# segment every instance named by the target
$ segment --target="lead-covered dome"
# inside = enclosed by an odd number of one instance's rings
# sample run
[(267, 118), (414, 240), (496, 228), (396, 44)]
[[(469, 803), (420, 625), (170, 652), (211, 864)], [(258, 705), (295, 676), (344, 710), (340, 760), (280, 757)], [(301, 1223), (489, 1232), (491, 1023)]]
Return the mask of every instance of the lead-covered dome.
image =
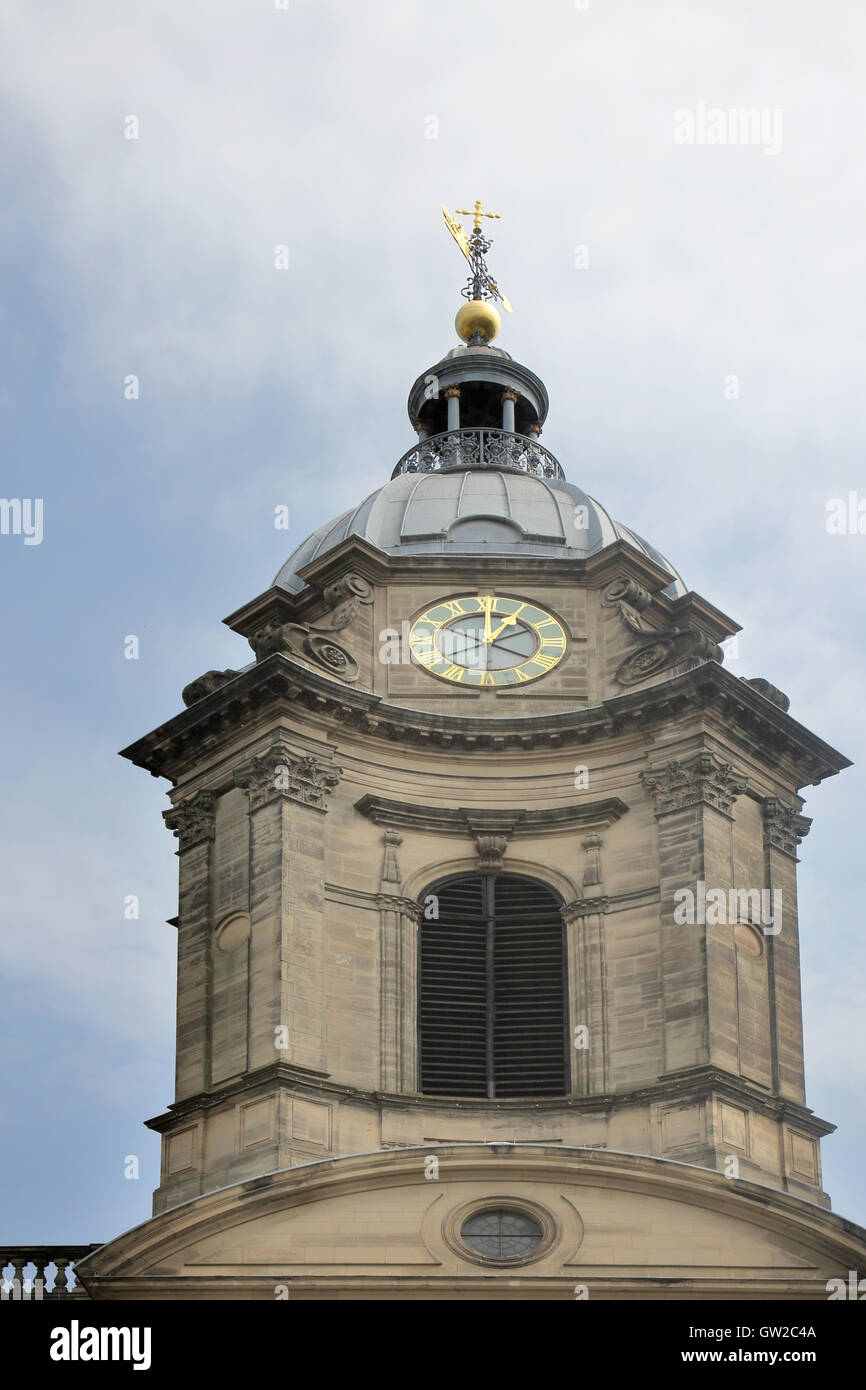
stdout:
[(672, 598), (687, 592), (682, 580), (666, 559), (635, 532), (614, 521), (597, 501), (566, 480), (561, 465), (538, 440), (548, 409), (547, 391), (538, 377), (499, 348), (479, 345), (456, 347), (415, 381), (409, 394), (408, 410), (419, 440), (396, 464), (391, 480), (341, 516), (318, 529), (297, 548), (276, 576), (275, 585), (295, 594), (305, 587), (297, 571), (354, 535), (389, 555), (536, 556), (557, 559), (584, 559), (621, 540), (668, 571), (672, 580), (665, 590)]
[(566, 559), (585, 559), (620, 539), (670, 572), (672, 581), (665, 591), (673, 598), (687, 591), (674, 567), (638, 534), (613, 520), (600, 503), (566, 480), (541, 478), (517, 470), (483, 469), (400, 474), (369, 495), (360, 505), (319, 528), (300, 545), (276, 575), (275, 584), (295, 594), (305, 588), (297, 570), (354, 535), (390, 555), (527, 555)]

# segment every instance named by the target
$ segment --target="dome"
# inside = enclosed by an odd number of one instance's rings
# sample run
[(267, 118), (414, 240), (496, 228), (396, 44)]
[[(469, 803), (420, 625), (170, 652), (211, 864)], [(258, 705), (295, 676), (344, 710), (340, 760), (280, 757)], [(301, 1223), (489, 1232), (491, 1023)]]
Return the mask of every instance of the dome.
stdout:
[(663, 591), (672, 598), (686, 593), (686, 585), (670, 563), (635, 532), (614, 521), (599, 503), (563, 478), (542, 478), (526, 472), (487, 468), (428, 472), (402, 472), (371, 494), (358, 506), (316, 530), (298, 547), (277, 574), (274, 584), (293, 594), (306, 587), (297, 570), (355, 535), (390, 555), (537, 556), (559, 559), (584, 559), (621, 540), (671, 573), (671, 582)]
[(289, 593), (299, 593), (305, 586), (297, 571), (354, 535), (389, 555), (520, 556), (583, 560), (620, 540), (660, 566), (671, 575), (664, 592), (673, 598), (686, 593), (684, 582), (665, 558), (636, 533), (614, 521), (599, 503), (566, 480), (561, 464), (538, 440), (550, 403), (542, 380), (500, 348), (471, 344), (455, 347), (413, 383), (406, 408), (419, 440), (396, 464), (389, 482), (369, 495), (360, 505), (318, 529), (297, 548), (273, 581)]

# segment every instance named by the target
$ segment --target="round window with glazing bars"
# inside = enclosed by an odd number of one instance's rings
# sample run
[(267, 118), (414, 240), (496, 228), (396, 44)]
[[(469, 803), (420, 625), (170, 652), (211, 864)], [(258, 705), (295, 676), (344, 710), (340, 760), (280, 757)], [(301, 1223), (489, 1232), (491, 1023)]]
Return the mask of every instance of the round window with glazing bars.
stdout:
[(476, 1253), (490, 1259), (500, 1260), (524, 1258), (539, 1246), (543, 1238), (543, 1230), (539, 1223), (528, 1213), (501, 1208), (477, 1212), (468, 1217), (461, 1227), (460, 1236), (464, 1244)]

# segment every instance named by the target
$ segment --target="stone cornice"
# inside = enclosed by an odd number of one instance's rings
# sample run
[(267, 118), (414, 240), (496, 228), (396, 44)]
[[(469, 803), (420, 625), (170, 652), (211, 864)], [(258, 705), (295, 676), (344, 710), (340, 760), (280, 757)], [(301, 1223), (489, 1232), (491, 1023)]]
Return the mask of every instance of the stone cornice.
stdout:
[[(215, 1235), (226, 1245), (225, 1232), (237, 1233), (240, 1243), (253, 1222), (272, 1224), (294, 1209), (310, 1210), (326, 1201), (358, 1204), (358, 1194), (416, 1188), (424, 1181), (424, 1155), (437, 1153), (450, 1182), (489, 1192), (511, 1192), (516, 1184), (553, 1184), (557, 1190), (598, 1189), (633, 1200), (673, 1203), (737, 1223), (803, 1252), (803, 1266), (795, 1272), (744, 1269), (741, 1279), (707, 1276), (684, 1254), (681, 1266), (665, 1267), (665, 1275), (617, 1271), (581, 1256), (593, 1286), (629, 1299), (688, 1293), (710, 1299), (730, 1296), (733, 1281), (739, 1296), (787, 1300), (809, 1298), (827, 1302), (826, 1267), (843, 1272), (862, 1269), (866, 1230), (817, 1203), (763, 1184), (672, 1159), (618, 1151), (527, 1142), (429, 1143), (309, 1162), (222, 1187), (171, 1208), (133, 1228), (84, 1258), (75, 1273), (94, 1299), (234, 1296), (273, 1299), (274, 1274), (284, 1269), (285, 1254), (275, 1250), (273, 1267), (244, 1264), (242, 1256), (204, 1276), (185, 1265), (179, 1273), (170, 1273)], [(343, 1271), (291, 1274), (289, 1285), (346, 1295), (348, 1289), (405, 1297), (407, 1291), (429, 1298), (436, 1290), (491, 1297), (491, 1270), (466, 1277), (428, 1265), (419, 1273), (347, 1274)], [(533, 1291), (540, 1297), (571, 1297), (574, 1280), (585, 1276), (566, 1264), (566, 1273), (540, 1275)], [(523, 1286), (514, 1295), (526, 1298)], [(501, 1277), (511, 1282), (512, 1270)]]
[(708, 1065), (666, 1073), (656, 1084), (670, 1094), (670, 1098), (692, 1095), (717, 1094), (739, 1102), (770, 1116), (790, 1122), (814, 1137), (821, 1138), (834, 1132), (837, 1126), (816, 1116), (807, 1106), (788, 1098), (772, 1095), (767, 1091), (743, 1078), (720, 1068)]
[(368, 793), (355, 803), (355, 809), (375, 823), (384, 826), (452, 834), (478, 836), (488, 834), (514, 836), (578, 828), (607, 828), (627, 812), (628, 806), (617, 797), (597, 801), (538, 810), (502, 810), (478, 808), (451, 808), (394, 801)]
[(850, 761), (718, 663), (710, 661), (677, 676), (606, 700), (597, 706), (558, 714), (484, 718), (401, 708), (369, 692), (339, 683), (277, 652), (252, 667), (122, 751), (122, 755), (153, 774), (176, 780), (198, 760), (202, 747), (210, 747), (260, 712), (311, 712), (345, 730), (405, 745), (459, 751), (519, 752), (529, 748), (572, 748), (625, 734), (643, 732), (695, 711), (712, 711), (725, 720), (731, 737), (738, 737), (746, 750), (772, 765), (789, 757), (801, 785), (816, 783), (850, 765)]
[(331, 1080), (328, 1075), (277, 1061), (213, 1091), (201, 1092), (172, 1104), (166, 1112), (145, 1122), (148, 1128), (161, 1132), (175, 1128), (179, 1120), (233, 1101), (237, 1096), (278, 1084), (321, 1098), (330, 1097), (380, 1108), (483, 1113), (553, 1113), (567, 1111), (602, 1114), (637, 1104), (706, 1099), (717, 1094), (775, 1119), (781, 1119), (813, 1137), (820, 1138), (834, 1132), (836, 1126), (817, 1117), (808, 1107), (788, 1099), (772, 1095), (740, 1077), (709, 1065), (669, 1074), (652, 1083), (627, 1091), (594, 1095), (509, 1100), (459, 1099), (421, 1094), (368, 1091)]
[[(584, 582), (596, 588), (624, 575), (634, 578), (653, 594), (653, 598), (666, 618), (684, 619), (691, 616), (715, 641), (741, 630), (738, 624), (692, 591), (674, 600), (661, 592), (671, 583), (671, 573), (624, 541), (616, 541), (587, 558), (537, 555), (520, 555), (520, 565), (527, 583), (550, 582), (554, 585)], [(357, 536), (351, 536), (301, 567), (298, 574), (308, 587), (295, 595), (275, 585), (223, 620), (231, 629), (243, 632), (265, 609), (274, 604), (300, 611), (319, 602), (322, 589), (351, 569), (375, 585), (404, 580), (418, 581), (418, 555), (390, 555)], [(456, 583), (477, 584), (477, 556), (428, 554), (423, 557), (425, 575), (437, 583), (444, 575)], [(515, 560), (511, 556), (484, 556), (485, 577), (491, 582), (514, 583)]]

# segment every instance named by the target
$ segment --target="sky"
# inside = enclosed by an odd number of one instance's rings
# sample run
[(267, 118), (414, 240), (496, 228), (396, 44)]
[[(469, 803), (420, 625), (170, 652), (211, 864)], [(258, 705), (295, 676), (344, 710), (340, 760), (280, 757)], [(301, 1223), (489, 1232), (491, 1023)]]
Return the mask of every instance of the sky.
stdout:
[[(251, 652), (220, 620), (266, 588), (296, 543), (385, 481), (413, 438), (404, 406), (410, 384), (456, 342), (452, 323), (466, 269), (441, 221), (440, 204), (493, 208), (491, 266), (515, 307), (498, 342), (545, 380), (552, 405), (543, 438), (571, 479), (670, 557), (691, 587), (743, 625), (733, 671), (767, 678), (791, 697), (791, 715), (853, 760), (854, 767), (805, 793), (813, 827), (801, 850), (800, 909), (808, 1105), (840, 1128), (823, 1142), (824, 1184), (837, 1211), (866, 1225), (863, 877), (865, 534), (827, 530), (834, 499), (866, 499), (862, 346), (866, 18), (853, 2), (820, 9), (801, 0), (647, 5), (640, 0), (441, 0), (437, 5), (323, 0), (144, 0), (47, 3), (7, 0), (1, 16), (0, 490), (5, 498), (42, 499), (42, 532), (1, 534), (4, 794), (0, 802), (3, 1241), (103, 1242), (149, 1216), (160, 1143), (141, 1121), (164, 1111), (173, 1094), (176, 843), (161, 824), (167, 786), (115, 754), (181, 709), (181, 687), (207, 669), (245, 665)], [(290, 531), (273, 526), (279, 506), (289, 507)]]

